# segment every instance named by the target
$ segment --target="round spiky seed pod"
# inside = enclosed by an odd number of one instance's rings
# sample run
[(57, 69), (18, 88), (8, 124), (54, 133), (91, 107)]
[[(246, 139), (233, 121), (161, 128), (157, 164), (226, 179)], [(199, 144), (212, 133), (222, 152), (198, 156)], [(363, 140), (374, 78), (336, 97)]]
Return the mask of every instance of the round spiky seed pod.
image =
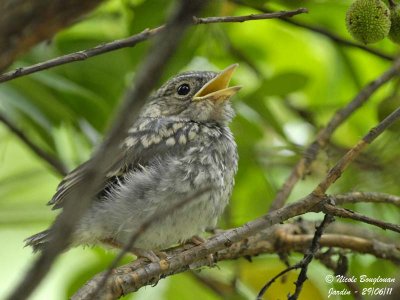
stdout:
[(346, 23), (347, 29), (354, 39), (366, 44), (377, 42), (385, 38), (389, 32), (391, 23), (389, 10), (385, 3), (380, 0), (357, 0), (352, 3), (347, 12), (346, 17)]
[(395, 43), (400, 44), (400, 5), (394, 5), (396, 6), (390, 8), (391, 21), (391, 25), (389, 33), (389, 35), (388, 35), (391, 41), (392, 41)]

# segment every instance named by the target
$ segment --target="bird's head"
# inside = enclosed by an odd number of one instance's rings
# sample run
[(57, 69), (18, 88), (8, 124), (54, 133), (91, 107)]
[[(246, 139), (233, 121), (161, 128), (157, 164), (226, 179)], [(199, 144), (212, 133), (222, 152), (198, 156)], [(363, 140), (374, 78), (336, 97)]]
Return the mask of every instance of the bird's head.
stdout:
[(195, 71), (182, 73), (174, 77), (167, 82), (153, 94), (150, 102), (143, 114), (144, 117), (176, 117), (177, 119), (198, 121), (199, 122), (207, 122), (228, 123), (232, 118), (234, 114), (230, 104), (229, 99), (240, 90), (240, 86), (229, 87), (230, 80), (238, 64), (234, 64), (219, 73), (207, 71)]

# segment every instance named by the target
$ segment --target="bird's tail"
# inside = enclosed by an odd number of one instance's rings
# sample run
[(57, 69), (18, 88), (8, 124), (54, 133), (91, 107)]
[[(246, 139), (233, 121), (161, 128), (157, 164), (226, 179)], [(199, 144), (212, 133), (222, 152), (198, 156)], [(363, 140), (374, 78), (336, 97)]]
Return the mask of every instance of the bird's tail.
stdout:
[(35, 252), (42, 251), (48, 242), (49, 240), (49, 236), (50, 230), (45, 230), (43, 231), (38, 233), (25, 239), (24, 241), (25, 243), (25, 247), (27, 246), (31, 246), (33, 249), (34, 254)]

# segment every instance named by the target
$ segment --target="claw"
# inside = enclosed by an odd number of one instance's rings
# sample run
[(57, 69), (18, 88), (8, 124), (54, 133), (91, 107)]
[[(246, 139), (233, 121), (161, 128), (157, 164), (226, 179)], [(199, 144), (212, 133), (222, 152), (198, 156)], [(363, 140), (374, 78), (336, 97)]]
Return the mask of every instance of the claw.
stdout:
[[(151, 262), (155, 262), (160, 263), (161, 259), (165, 259), (167, 256), (165, 252), (157, 251), (156, 252), (156, 253), (151, 250), (144, 249), (138, 248), (133, 248), (129, 251), (131, 252), (138, 257), (138, 258), (143, 257), (151, 261)], [(103, 239), (102, 242), (103, 243), (115, 248), (123, 249), (123, 245), (113, 239), (109, 238), (110, 239)]]
[(155, 255), (161, 259), (167, 259), (168, 257), (167, 253), (162, 251), (156, 250), (158, 251), (154, 251)]
[[(197, 246), (202, 244), (206, 242), (207, 241), (203, 238), (197, 235), (194, 235), (190, 240), (191, 242)], [(215, 262), (213, 254), (208, 254), (207, 257), (208, 265), (211, 267), (215, 266)]]
[(197, 235), (195, 235), (191, 238), (191, 242), (196, 245), (200, 245), (204, 243), (205, 243), (206, 240), (203, 238)]
[(160, 257), (155, 254), (152, 250), (143, 249), (139, 248), (132, 248), (131, 251), (134, 254), (139, 258), (139, 257), (143, 257), (148, 259), (149, 260), (154, 263), (158, 263), (161, 261)]

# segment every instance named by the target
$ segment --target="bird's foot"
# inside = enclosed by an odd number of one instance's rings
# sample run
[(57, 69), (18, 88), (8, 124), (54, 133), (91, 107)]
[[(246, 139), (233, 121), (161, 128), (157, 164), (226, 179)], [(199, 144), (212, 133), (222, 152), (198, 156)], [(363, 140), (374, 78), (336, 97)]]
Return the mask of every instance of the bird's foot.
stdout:
[[(156, 251), (146, 249), (138, 248), (132, 248), (131, 251), (134, 254), (139, 258), (145, 258), (152, 262), (153, 263), (158, 263), (161, 269), (161, 270), (166, 271), (170, 265), (166, 262), (167, 256), (166, 252), (155, 250)], [(153, 278), (152, 286), (156, 286), (162, 277), (161, 273), (160, 275)]]
[(194, 235), (190, 240), (191, 242), (197, 246), (202, 244), (205, 243), (206, 240), (203, 238), (197, 235)]
[(153, 262), (159, 263), (162, 259), (166, 259), (167, 258), (167, 254), (165, 252), (159, 251), (155, 251), (146, 249), (136, 248), (132, 248), (131, 251), (134, 254), (139, 258), (141, 257), (146, 258), (152, 262), (155, 263)]
[[(197, 235), (194, 235), (190, 240), (191, 242), (197, 246), (204, 244), (206, 241), (207, 240)], [(215, 265), (215, 262), (213, 254), (208, 254), (207, 257), (208, 265), (211, 267)]]
[[(156, 262), (160, 263), (161, 259), (166, 259), (167, 257), (166, 253), (161, 251), (154, 251), (140, 248), (136, 248), (134, 247), (130, 249), (131, 254), (132, 253), (139, 258), (143, 257), (151, 261), (152, 262)], [(112, 247), (114, 248), (123, 249), (124, 247), (125, 246), (113, 239), (109, 238), (108, 239), (104, 239), (103, 238), (102, 243)]]

